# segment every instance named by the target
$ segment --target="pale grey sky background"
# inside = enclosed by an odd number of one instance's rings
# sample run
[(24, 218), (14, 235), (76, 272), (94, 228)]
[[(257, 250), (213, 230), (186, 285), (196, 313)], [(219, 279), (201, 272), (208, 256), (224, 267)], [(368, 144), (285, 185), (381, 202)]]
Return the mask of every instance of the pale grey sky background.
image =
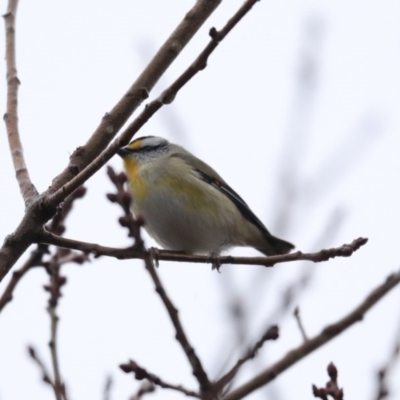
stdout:
[[(399, 268), (400, 72), (400, 3), (394, 0), (282, 1), (260, 1), (211, 56), (209, 65), (182, 90), (173, 104), (164, 108), (141, 130), (140, 135), (159, 135), (183, 145), (211, 165), (241, 194), (269, 229), (291, 241), (302, 251), (318, 250), (318, 242), (328, 223), (337, 223), (333, 233), (320, 240), (327, 246), (337, 246), (361, 236), (369, 237), (369, 244), (349, 259), (339, 259), (315, 266), (308, 264), (286, 264), (270, 269), (248, 266), (223, 267), (221, 275), (210, 270), (210, 266), (161, 263), (160, 272), (167, 289), (179, 309), (184, 326), (207, 370), (213, 378), (236, 343), (235, 331), (226, 308), (233, 287), (248, 311), (248, 341), (256, 340), (266, 322), (280, 322), (281, 338), (261, 351), (257, 360), (239, 375), (240, 383), (302, 342), (291, 313), (270, 321), (286, 286), (310, 269), (314, 271), (310, 284), (294, 304), (299, 305), (308, 334), (313, 335), (357, 305), (373, 287), (382, 282), (390, 272)], [(26, 158), (34, 183), (40, 191), (47, 188), (53, 177), (67, 165), (69, 155), (90, 136), (104, 114), (114, 105), (194, 2), (186, 0), (106, 1), (21, 1), (17, 21), (17, 56), (20, 87), (20, 127)], [(114, 376), (113, 399), (128, 399), (139, 384), (117, 367), (130, 358), (167, 381), (197, 387), (165, 311), (140, 261), (119, 261), (104, 258), (83, 266), (67, 265), (64, 270), (69, 279), (59, 306), (59, 341), (61, 370), (72, 400), (101, 398), (106, 374)], [(326, 367), (331, 360), (338, 366), (340, 383), (349, 399), (373, 399), (377, 370), (386, 359), (400, 322), (400, 292), (396, 289), (367, 315), (366, 319), (283, 374), (273, 384), (271, 389), (253, 394), (248, 399), (312, 399), (311, 383), (323, 386), (327, 380)], [(40, 269), (29, 274), (15, 292), (14, 300), (0, 316), (0, 399), (53, 399), (53, 394), (40, 380), (40, 373), (27, 357), (26, 346), (33, 343), (49, 366), (49, 319), (45, 311), (47, 295), (41, 287), (48, 279)], [(104, 197), (112, 188), (103, 169), (88, 182), (88, 195), (77, 204), (68, 224), (67, 236), (114, 246), (128, 245), (128, 240), (116, 221), (121, 211)], [(0, 128), (1, 239), (15, 228), (23, 213), (23, 204), (14, 177), (4, 126)], [(237, 0), (224, 1), (151, 93), (153, 98), (186, 67), (208, 42), (208, 29), (221, 27), (242, 2)], [(400, 398), (399, 368), (395, 369), (390, 387), (394, 398)], [(179, 399), (179, 394), (157, 390), (153, 399)], [(287, 200), (284, 176), (289, 176), (294, 198)], [(287, 225), (280, 219), (282, 207), (291, 204)], [(0, 110), (5, 110), (5, 79), (1, 81)], [(234, 254), (256, 254), (248, 249), (235, 249)], [(120, 159), (112, 159), (111, 165), (121, 169)], [(6, 76), (2, 62), (0, 76)], [(155, 245), (146, 235), (146, 244)], [(4, 55), (4, 39), (0, 49)]]

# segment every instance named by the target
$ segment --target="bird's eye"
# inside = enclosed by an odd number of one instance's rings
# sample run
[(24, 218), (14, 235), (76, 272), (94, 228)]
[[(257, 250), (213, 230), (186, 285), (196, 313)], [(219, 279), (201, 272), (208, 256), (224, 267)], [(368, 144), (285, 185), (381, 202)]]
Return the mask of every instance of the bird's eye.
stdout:
[(136, 151), (146, 153), (144, 152), (149, 152), (153, 151), (157, 149), (157, 147), (151, 146), (145, 146), (141, 147), (137, 149), (136, 150)]

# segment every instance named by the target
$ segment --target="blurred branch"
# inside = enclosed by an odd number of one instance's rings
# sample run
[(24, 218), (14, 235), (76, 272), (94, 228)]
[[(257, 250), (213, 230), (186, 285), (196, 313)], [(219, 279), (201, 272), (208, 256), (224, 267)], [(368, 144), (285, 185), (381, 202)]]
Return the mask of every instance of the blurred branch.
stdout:
[[(170, 389), (184, 394), (190, 397), (201, 398), (201, 394), (189, 390), (180, 385), (173, 385), (165, 382), (157, 376), (149, 372), (145, 369), (141, 367), (134, 361), (130, 360), (127, 364), (121, 364), (120, 367), (125, 373), (130, 373), (132, 372), (137, 380), (141, 380), (145, 379), (157, 386), (166, 389)], [(149, 389), (144, 392), (149, 393)]]
[(393, 370), (398, 362), (400, 357), (400, 325), (395, 334), (394, 342), (392, 346), (390, 354), (385, 364), (382, 366), (378, 372), (378, 385), (377, 392), (375, 398), (377, 400), (382, 400), (390, 396), (388, 385), (388, 379)]
[[(48, 344), (49, 345), (53, 371), (54, 379), (53, 384), (56, 400), (67, 400), (68, 398), (65, 385), (61, 375), (59, 362), (58, 349), (58, 331), (59, 317), (57, 313), (58, 302), (62, 295), (61, 288), (65, 285), (67, 281), (66, 277), (61, 275), (61, 266), (70, 262), (81, 264), (89, 260), (85, 255), (62, 249), (55, 249), (55, 250), (49, 262), (43, 263), (49, 277), (49, 282), (43, 289), (49, 293), (49, 297), (47, 311), (50, 318), (50, 340)], [(55, 225), (54, 230), (60, 230), (59, 226)]]
[(326, 384), (325, 388), (318, 388), (314, 385), (312, 385), (312, 390), (315, 398), (319, 398), (323, 400), (328, 400), (328, 396), (331, 396), (333, 400), (344, 400), (344, 394), (343, 389), (339, 388), (337, 379), (338, 377), (338, 372), (336, 366), (332, 362), (328, 365), (327, 370), (330, 380)]
[(45, 290), (49, 292), (50, 296), (47, 309), (51, 321), (50, 338), (49, 344), (52, 362), (54, 378), (54, 385), (56, 400), (62, 400), (66, 399), (66, 393), (65, 386), (61, 377), (58, 355), (57, 335), (59, 318), (57, 314), (57, 310), (58, 302), (61, 296), (61, 288), (66, 282), (66, 277), (60, 275), (60, 269), (61, 266), (58, 262), (58, 252), (57, 252), (52, 258), (47, 269), (49, 276), (49, 284), (44, 287)]
[(45, 253), (48, 253), (48, 245), (38, 245), (31, 253), (28, 259), (20, 269), (14, 271), (8, 284), (5, 289), (0, 298), (0, 312), (4, 309), (7, 304), (12, 300), (13, 296), (13, 292), (16, 287), (22, 278), (32, 269), (39, 266), (43, 266), (43, 262), (42, 260)]
[[(184, 120), (180, 113), (181, 111), (179, 107), (171, 107), (165, 109), (159, 116), (162, 128), (167, 132), (166, 136), (173, 138), (173, 142), (177, 143), (186, 148), (188, 137), (186, 133), (190, 130), (184, 125)], [(150, 40), (150, 38), (140, 38), (139, 44), (135, 47), (135, 51), (142, 60), (144, 65), (156, 49), (154, 41)], [(159, 82), (159, 87), (168, 87), (170, 83), (170, 80), (166, 78), (166, 73), (161, 78)], [(165, 136), (164, 134), (160, 134), (160, 136)]]
[(117, 190), (117, 194), (111, 193), (107, 193), (107, 198), (112, 202), (120, 205), (124, 212), (124, 216), (119, 218), (120, 225), (128, 229), (128, 236), (133, 238), (135, 241), (131, 249), (140, 250), (144, 251), (144, 243), (141, 237), (140, 229), (144, 222), (144, 220), (140, 217), (136, 219), (131, 211), (132, 196), (129, 192), (125, 190), (124, 185), (127, 180), (127, 175), (123, 172), (116, 174), (114, 170), (111, 166), (107, 166), (107, 174)]
[(216, 257), (210, 256), (186, 254), (172, 251), (154, 249), (151, 251), (138, 250), (134, 247), (122, 248), (115, 248), (103, 246), (93, 243), (84, 242), (57, 236), (49, 232), (43, 232), (40, 238), (40, 242), (55, 245), (63, 248), (80, 250), (88, 254), (93, 253), (95, 257), (104, 256), (114, 257), (118, 259), (146, 259), (150, 254), (156, 262), (161, 261), (189, 262), (196, 263), (210, 263), (213, 265), (234, 264), (249, 265), (257, 265), (267, 267), (273, 267), (275, 264), (303, 260), (311, 261), (315, 263), (328, 261), (329, 259), (337, 257), (349, 257), (361, 247), (367, 243), (368, 239), (364, 238), (355, 239), (352, 243), (343, 245), (336, 248), (325, 249), (314, 253), (303, 253), (299, 251), (289, 254), (265, 257), (245, 257), (223, 256)]
[(29, 346), (28, 348), (28, 352), (30, 356), (35, 363), (38, 367), (42, 375), (42, 379), (43, 381), (51, 386), (54, 392), (56, 399), (58, 399), (57, 395), (58, 396), (56, 387), (44, 363), (38, 355), (36, 351), (33, 346)]
[(292, 107), (288, 120), (288, 124), (284, 137), (284, 142), (279, 160), (277, 187), (274, 199), (276, 203), (273, 208), (275, 217), (272, 225), (272, 231), (279, 236), (286, 236), (289, 229), (289, 224), (293, 222), (295, 213), (301, 193), (301, 183), (300, 176), (302, 161), (306, 153), (309, 133), (309, 127), (318, 87), (318, 78), (321, 62), (321, 43), (323, 39), (324, 27), (324, 22), (319, 16), (312, 16), (307, 18), (301, 33), (302, 38), (298, 64), (296, 71), (296, 76)]
[(301, 318), (300, 313), (299, 307), (297, 306), (294, 311), (293, 314), (295, 318), (300, 331), (304, 342), (305, 342), (308, 340), (308, 336), (307, 335)]
[(18, 0), (9, 0), (7, 12), (3, 15), (5, 23), (6, 43), (6, 58), (7, 99), (7, 107), (4, 119), (8, 136), (9, 146), (16, 176), (26, 208), (38, 197), (38, 193), (31, 181), (24, 157), (22, 144), (19, 131), (18, 122), (18, 90), (20, 83), (17, 74), (16, 60), (15, 27), (15, 22), (18, 4)]
[(278, 326), (271, 326), (262, 337), (253, 347), (253, 348), (248, 351), (246, 355), (237, 361), (233, 368), (225, 374), (213, 384), (216, 387), (221, 389), (216, 391), (220, 392), (227, 384), (231, 382), (241, 367), (248, 361), (255, 358), (257, 354), (258, 350), (260, 350), (266, 341), (278, 339), (279, 335), (279, 331)]
[(144, 258), (145, 266), (151, 277), (155, 286), (156, 291), (160, 297), (168, 313), (176, 332), (176, 338), (184, 351), (189, 362), (192, 368), (193, 375), (195, 376), (199, 384), (201, 392), (205, 392), (209, 389), (211, 384), (198, 356), (196, 354), (194, 349), (190, 343), (187, 337), (179, 318), (177, 309), (169, 298), (155, 269), (152, 258), (149, 255)]
[[(57, 339), (59, 318), (57, 313), (57, 309), (61, 295), (61, 288), (65, 285), (67, 281), (66, 277), (61, 275), (61, 269), (62, 265), (68, 262), (73, 262), (81, 264), (88, 260), (85, 254), (75, 253), (68, 249), (55, 248), (49, 262), (44, 264), (49, 277), (49, 283), (43, 287), (49, 294), (47, 311), (50, 318), (50, 338), (49, 345), (52, 363), (54, 378), (54, 387), (56, 400), (67, 400), (66, 388), (61, 376), (58, 353), (58, 343)], [(84, 197), (86, 193), (86, 187), (80, 186), (72, 195), (68, 197), (49, 224), (47, 224), (46, 229), (53, 234), (63, 235), (66, 229), (65, 223), (67, 218), (73, 207), (75, 200)]]
[(76, 191), (63, 202), (61, 207), (59, 207), (56, 214), (52, 219), (46, 226), (47, 230), (52, 233), (59, 236), (63, 235), (65, 231), (65, 221), (68, 215), (71, 211), (73, 207), (75, 200), (83, 198), (86, 194), (87, 190), (84, 186), (80, 186)]
[(315, 350), (319, 348), (340, 334), (354, 324), (362, 320), (367, 312), (380, 300), (395, 287), (400, 283), (400, 270), (386, 278), (384, 283), (375, 288), (354, 310), (338, 321), (325, 327), (320, 333), (306, 342), (290, 351), (282, 358), (270, 367), (266, 369), (246, 383), (226, 395), (222, 400), (239, 400), (261, 387), (268, 384), (280, 374), (289, 368)]
[[(302, 269), (301, 273), (290, 281), (282, 291), (282, 295), (280, 296), (275, 308), (271, 313), (266, 324), (268, 327), (272, 322), (275, 323), (285, 315), (288, 311), (293, 309), (295, 303), (298, 301), (300, 294), (304, 292), (309, 286), (312, 279), (315, 274), (316, 269), (316, 265), (309, 266), (304, 262), (302, 265)], [(337, 233), (343, 224), (345, 214), (342, 210), (338, 209), (332, 213), (323, 230), (319, 235), (312, 248), (318, 249), (327, 244), (333, 242), (333, 240), (337, 235)], [(257, 297), (258, 292), (253, 293), (253, 290), (261, 290), (262, 286), (261, 283), (267, 281), (260, 276), (257, 282), (255, 279), (252, 283), (252, 293), (256, 300), (254, 301), (259, 301), (259, 294)]]
[(248, 331), (250, 330), (249, 321), (251, 314), (251, 308), (247, 301), (248, 292), (246, 291), (244, 296), (239, 292), (234, 284), (233, 275), (233, 270), (226, 270), (224, 273), (224, 279), (219, 280), (224, 293), (220, 294), (226, 303), (227, 314), (233, 326), (227, 329), (234, 339), (229, 348), (227, 346), (226, 337), (222, 338), (221, 345), (220, 347), (222, 351), (214, 356), (218, 365), (218, 371), (215, 375), (219, 376), (228, 368), (235, 356), (236, 350), (245, 351), (248, 347), (247, 339)]
[(111, 400), (111, 389), (113, 385), (113, 381), (112, 376), (107, 376), (104, 387), (103, 396), (103, 400)]
[(383, 124), (381, 120), (370, 112), (369, 112), (359, 120), (355, 129), (344, 136), (343, 140), (339, 142), (336, 148), (332, 150), (328, 156), (322, 161), (318, 167), (314, 168), (315, 174), (303, 183), (304, 187), (302, 191), (305, 203), (309, 206), (313, 205), (316, 199), (320, 199), (329, 191), (333, 189), (335, 184), (342, 182), (344, 178), (360, 160), (363, 155), (364, 157), (378, 137), (378, 135), (383, 129)]
[(139, 400), (143, 398), (144, 396), (145, 395), (154, 392), (156, 388), (154, 384), (149, 381), (144, 381), (135, 395), (131, 396), (129, 400)]
[[(49, 297), (47, 309), (50, 319), (50, 338), (49, 345), (52, 363), (54, 379), (52, 379), (46, 369), (43, 362), (39, 359), (36, 353), (32, 347), (29, 348), (29, 354), (39, 366), (42, 371), (44, 381), (52, 385), (56, 400), (67, 400), (66, 388), (61, 377), (58, 355), (57, 336), (59, 318), (57, 314), (57, 308), (59, 300), (61, 296), (61, 288), (66, 282), (66, 278), (60, 274), (62, 265), (71, 262), (81, 264), (89, 260), (85, 254), (74, 252), (68, 249), (52, 248), (51, 258), (46, 261), (42, 261), (43, 253), (49, 253), (48, 246), (39, 245), (35, 252), (32, 253), (31, 257), (33, 261), (26, 264), (21, 270), (29, 269), (27, 265), (34, 265), (39, 262), (42, 267), (44, 267), (49, 277), (49, 282), (43, 289), (49, 293)], [(67, 217), (71, 211), (75, 200), (83, 197), (86, 193), (86, 189), (82, 186), (77, 190), (63, 203), (63, 206), (59, 208), (57, 213), (46, 227), (52, 233), (62, 235), (66, 229), (65, 223)], [(11, 280), (10, 284), (14, 281)]]
[[(317, 270), (317, 265), (310, 265), (306, 262), (301, 263), (301, 270), (299, 274), (293, 278), (291, 282), (286, 283), (279, 296), (274, 296), (274, 308), (269, 315), (263, 327), (267, 327), (273, 323), (278, 323), (288, 312), (292, 311), (294, 306), (298, 302), (301, 295), (309, 286)], [(317, 249), (333, 242), (345, 219), (346, 214), (342, 208), (338, 207), (329, 215), (329, 217), (311, 248)], [(271, 285), (273, 281), (268, 273), (268, 280), (262, 270), (258, 270), (250, 284), (251, 289), (248, 292), (251, 296), (252, 301), (247, 306), (247, 310), (254, 310), (255, 306), (260, 303), (261, 296), (266, 292), (265, 288), (267, 284)], [(260, 359), (257, 359), (252, 365), (255, 371), (259, 371), (262, 367)], [(277, 393), (273, 393), (272, 398), (278, 398)], [(271, 386), (268, 386), (268, 391), (271, 391)], [(275, 392), (278, 385), (274, 385)], [(242, 307), (246, 306), (242, 302)], [(264, 396), (269, 396), (266, 392)]]
[[(4, 308), (12, 299), (13, 292), (17, 285), (25, 274), (35, 267), (41, 267), (48, 266), (48, 262), (43, 262), (43, 256), (50, 253), (47, 245), (39, 244), (35, 250), (33, 250), (29, 258), (19, 270), (14, 271), (10, 281), (9, 282), (0, 298), (0, 313)], [(74, 201), (83, 197), (86, 193), (86, 187), (81, 186), (70, 196), (68, 198), (58, 210), (58, 212), (46, 227), (52, 234), (62, 235), (65, 231), (65, 221), (73, 206)], [(65, 250), (59, 253), (58, 260), (59, 265), (71, 262), (81, 264), (88, 260), (85, 254), (68, 251)]]
[(251, 9), (258, 0), (247, 0), (242, 6), (226, 24), (222, 30), (218, 31), (212, 27), (210, 31), (211, 41), (194, 61), (175, 81), (172, 85), (168, 88), (156, 99), (147, 104), (145, 108), (120, 136), (84, 169), (45, 200), (47, 206), (54, 206), (58, 204), (81, 185), (110, 160), (117, 152), (122, 147), (128, 144), (132, 138), (157, 111), (165, 105), (172, 103), (178, 92), (185, 85), (199, 72), (205, 68), (209, 57), (220, 43), (236, 25)]

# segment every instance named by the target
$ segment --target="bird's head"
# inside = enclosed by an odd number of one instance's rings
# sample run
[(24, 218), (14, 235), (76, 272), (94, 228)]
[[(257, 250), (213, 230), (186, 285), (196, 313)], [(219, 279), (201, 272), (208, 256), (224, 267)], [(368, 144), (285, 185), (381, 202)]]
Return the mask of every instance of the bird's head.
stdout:
[(168, 155), (171, 149), (170, 144), (166, 139), (160, 137), (152, 136), (147, 136), (136, 139), (131, 142), (126, 146), (120, 149), (117, 154), (125, 160), (132, 158), (139, 163), (144, 163)]

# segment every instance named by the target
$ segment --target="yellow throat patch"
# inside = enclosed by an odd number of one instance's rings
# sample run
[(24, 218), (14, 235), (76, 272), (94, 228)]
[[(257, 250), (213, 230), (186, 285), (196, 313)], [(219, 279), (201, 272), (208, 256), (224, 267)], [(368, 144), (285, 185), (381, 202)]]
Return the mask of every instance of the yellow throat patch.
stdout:
[(140, 178), (138, 173), (140, 168), (139, 163), (132, 157), (128, 156), (123, 159), (124, 166), (128, 177), (129, 184), (133, 192), (134, 196), (134, 201), (140, 201), (146, 194), (146, 186), (143, 180)]

